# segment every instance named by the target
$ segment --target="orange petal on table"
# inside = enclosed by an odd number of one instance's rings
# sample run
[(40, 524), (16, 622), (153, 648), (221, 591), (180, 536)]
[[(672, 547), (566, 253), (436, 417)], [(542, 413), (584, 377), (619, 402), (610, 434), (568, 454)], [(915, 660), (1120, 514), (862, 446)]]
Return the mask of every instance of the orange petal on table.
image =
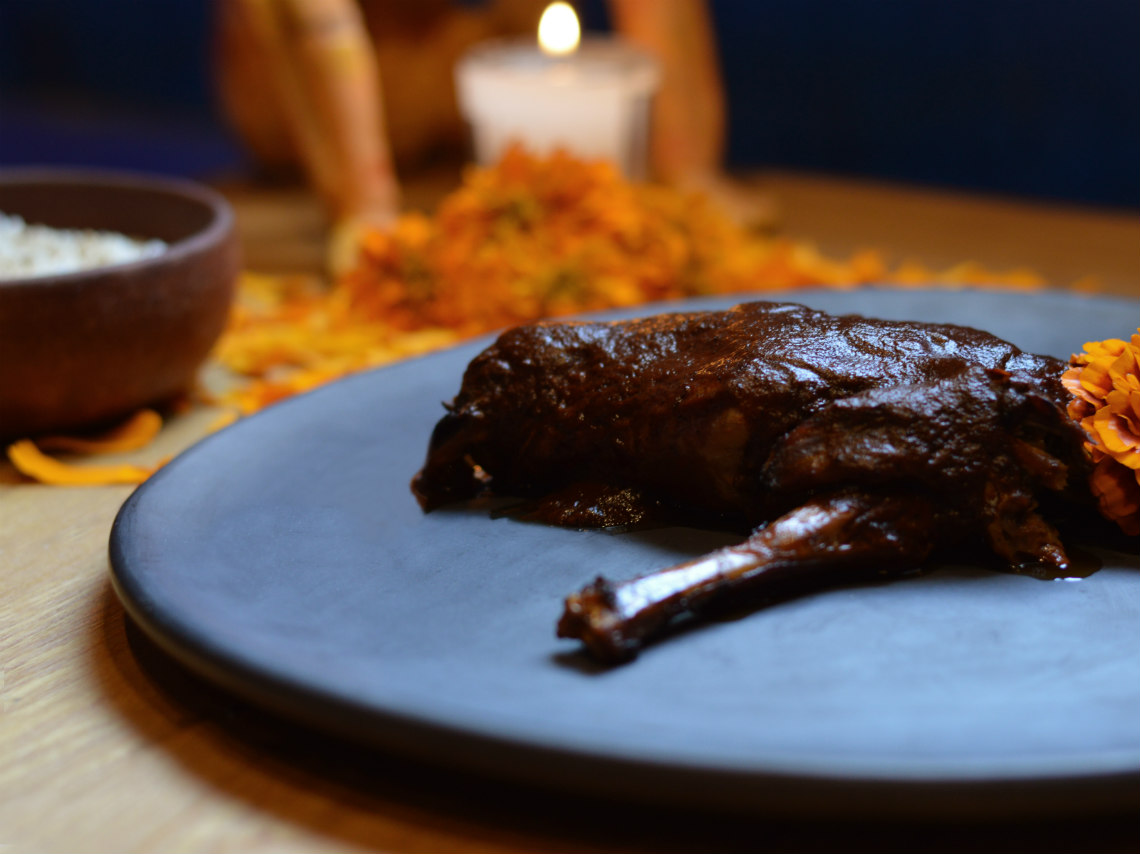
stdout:
[(154, 468), (127, 464), (78, 466), (62, 462), (43, 453), (32, 440), (24, 439), (10, 444), (7, 449), (8, 458), (19, 472), (44, 484), (59, 485), (91, 485), (136, 484), (143, 482), (153, 473)]
[(236, 410), (232, 409), (223, 412), (216, 417), (207, 427), (207, 431), (211, 433), (219, 431), (231, 425), (241, 418), (241, 413)]
[(162, 417), (152, 409), (141, 409), (121, 424), (101, 434), (89, 437), (69, 436), (46, 436), (38, 438), (35, 443), (40, 450), (80, 453), (116, 453), (137, 450), (146, 446), (156, 437), (162, 426)]

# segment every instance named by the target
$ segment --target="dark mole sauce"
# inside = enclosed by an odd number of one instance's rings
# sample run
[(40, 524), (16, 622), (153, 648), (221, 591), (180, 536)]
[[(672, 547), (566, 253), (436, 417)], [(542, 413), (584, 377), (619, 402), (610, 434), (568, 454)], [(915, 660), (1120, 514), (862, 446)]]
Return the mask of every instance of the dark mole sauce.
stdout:
[[(662, 509), (709, 513), (754, 527), (787, 508), (774, 505), (773, 494), (795, 500), (826, 489), (905, 483), (965, 508), (974, 507), (996, 461), (1007, 460), (1016, 425), (992, 415), (996, 405), (1011, 407), (1011, 419), (1043, 402), (1066, 425), (1060, 360), (1028, 354), (985, 332), (958, 326), (833, 316), (796, 305), (751, 302), (725, 312), (671, 314), (614, 323), (536, 323), (508, 331), (469, 364), (460, 392), (437, 430), (415, 490), (425, 509), (490, 491), (528, 500), (526, 511), (508, 514), (571, 528), (633, 527), (662, 518)], [(1080, 578), (1095, 572), (1100, 563), (1089, 553), (1073, 549), (1064, 573), (1020, 570), (1035, 577)], [(1076, 469), (1080, 442), (1064, 436), (1058, 456)]]
[(1014, 567), (1006, 570), (1014, 574), (1027, 576), (1046, 581), (1073, 581), (1087, 578), (1103, 567), (1103, 560), (1096, 555), (1079, 547), (1070, 546), (1066, 546), (1066, 553), (1069, 559), (1069, 565), (1063, 569), (1045, 565), (1033, 565), (1025, 567)]

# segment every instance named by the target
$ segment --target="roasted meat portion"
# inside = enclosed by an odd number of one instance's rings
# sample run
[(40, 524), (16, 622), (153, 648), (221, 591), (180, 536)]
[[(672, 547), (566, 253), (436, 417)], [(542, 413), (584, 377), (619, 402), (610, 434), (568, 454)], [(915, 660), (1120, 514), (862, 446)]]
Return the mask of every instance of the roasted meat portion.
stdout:
[(754, 532), (740, 547), (638, 581), (615, 584), (601, 579), (569, 599), (559, 633), (580, 638), (602, 659), (623, 659), (677, 615), (789, 573), (826, 582), (838, 572), (903, 571), (919, 565), (933, 552), (964, 541), (983, 543), (1010, 566), (1044, 564), (1061, 569), (1068, 561), (1052, 518), (1088, 501), (1081, 430), (1064, 413), (1068, 395), (1060, 383), (1064, 362), (1029, 354), (987, 333), (959, 326), (834, 316), (798, 305), (754, 302), (725, 311), (669, 314), (621, 322), (543, 322), (511, 329), (469, 364), (457, 396), (433, 432), (426, 461), (412, 488), (425, 510), (488, 492), (527, 499), (523, 514), (548, 523), (581, 527), (626, 526), (658, 521), (717, 526)]

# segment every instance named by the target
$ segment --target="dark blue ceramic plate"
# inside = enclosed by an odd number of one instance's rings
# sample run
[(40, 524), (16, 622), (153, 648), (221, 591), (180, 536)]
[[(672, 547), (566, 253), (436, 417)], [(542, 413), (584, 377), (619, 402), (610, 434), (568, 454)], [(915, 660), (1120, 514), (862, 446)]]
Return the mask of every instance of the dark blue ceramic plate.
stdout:
[[(1140, 559), (1101, 548), (1102, 569), (1083, 581), (1047, 581), (948, 565), (912, 580), (824, 592), (684, 633), (645, 651), (633, 665), (596, 670), (553, 631), (564, 597), (600, 573), (621, 578), (670, 564), (725, 542), (723, 535), (684, 529), (622, 534), (571, 531), (490, 517), (484, 508), (450, 509), (423, 516), (408, 489), (444, 400), (452, 398), (478, 343), (341, 381), (265, 411), (205, 440), (166, 466), (127, 500), (110, 535), (113, 582), (130, 615), (166, 650), (213, 681), (286, 716), (431, 763), (528, 783), (607, 796), (699, 807), (892, 815), (1082, 811), (1140, 803)], [(1140, 303), (1045, 293), (856, 290), (794, 292), (788, 298), (832, 311), (893, 318), (959, 322), (990, 330), (1030, 350), (1066, 357), (1089, 339), (1128, 335), (1140, 321)], [(738, 300), (716, 300), (682, 307), (722, 307)]]

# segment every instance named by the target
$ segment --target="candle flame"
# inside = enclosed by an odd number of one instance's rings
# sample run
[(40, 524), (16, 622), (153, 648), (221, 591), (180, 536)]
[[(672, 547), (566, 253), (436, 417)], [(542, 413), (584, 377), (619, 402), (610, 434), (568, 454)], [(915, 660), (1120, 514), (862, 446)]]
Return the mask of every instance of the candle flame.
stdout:
[(545, 54), (552, 56), (566, 56), (572, 54), (577, 49), (580, 39), (580, 27), (577, 16), (571, 6), (565, 2), (555, 2), (548, 5), (541, 16), (538, 31), (538, 43)]

